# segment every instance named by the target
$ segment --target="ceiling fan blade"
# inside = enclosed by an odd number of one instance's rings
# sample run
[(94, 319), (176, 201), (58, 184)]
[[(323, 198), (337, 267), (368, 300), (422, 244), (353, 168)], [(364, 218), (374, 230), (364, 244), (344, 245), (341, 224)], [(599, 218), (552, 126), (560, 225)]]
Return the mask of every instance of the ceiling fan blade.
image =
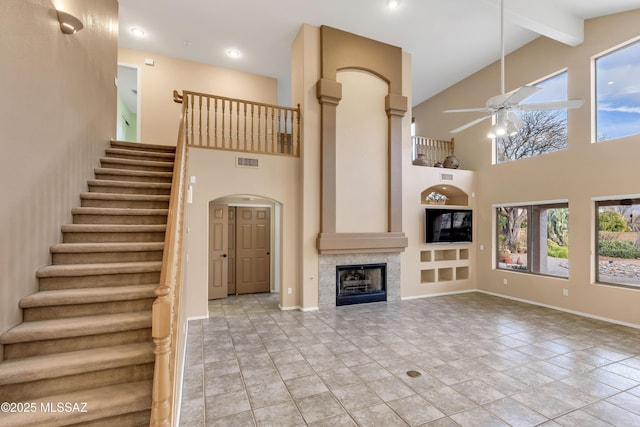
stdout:
[(461, 126), (450, 131), (450, 133), (457, 133), (462, 131), (488, 118), (492, 117), (493, 114), (488, 114), (486, 115), (481, 117), (477, 119), (471, 121)]
[(523, 86), (511, 93), (511, 95), (503, 102), (507, 106), (511, 106), (516, 105), (520, 103), (524, 100), (532, 96), (543, 89), (535, 86)]
[(577, 108), (581, 107), (584, 103), (584, 99), (573, 99), (571, 100), (554, 101), (542, 102), (534, 103), (522, 104), (512, 107), (512, 109), (523, 111), (545, 110), (564, 109), (570, 109)]
[(508, 120), (512, 121), (516, 126), (519, 130), (520, 129), (526, 125), (526, 124), (520, 117), (517, 113), (510, 111), (508, 111), (507, 116)]
[(443, 112), (447, 113), (468, 112), (492, 112), (492, 110), (485, 107), (481, 107), (477, 108), (459, 109), (454, 109), (444, 110)]

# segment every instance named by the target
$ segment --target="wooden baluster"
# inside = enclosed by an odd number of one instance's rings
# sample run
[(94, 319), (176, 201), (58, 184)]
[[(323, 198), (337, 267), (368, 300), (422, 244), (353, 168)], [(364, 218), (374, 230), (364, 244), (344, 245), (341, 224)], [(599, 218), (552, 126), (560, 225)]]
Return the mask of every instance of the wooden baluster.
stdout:
[(255, 105), (251, 103), (251, 139), (251, 151), (254, 151), (254, 144), (255, 138), (254, 134), (255, 124), (254, 117), (255, 113), (254, 109)]
[(240, 142), (240, 101), (237, 101), (236, 104), (237, 108), (236, 109), (236, 149), (241, 149)]
[(243, 103), (243, 108), (244, 112), (243, 117), (243, 146), (246, 151), (247, 147), (247, 103)]
[(218, 98), (214, 98), (214, 145), (215, 147), (219, 147), (218, 128)]
[(207, 147), (210, 147), (211, 143), (210, 142), (210, 106), (211, 98), (207, 96), (207, 110), (206, 114), (207, 118), (206, 129), (207, 136), (206, 140), (207, 144), (206, 143)]
[[(282, 119), (282, 111), (279, 107), (277, 110), (277, 131), (278, 133), (276, 137), (276, 148), (278, 153), (283, 153), (284, 151), (284, 143), (283, 141), (281, 129), (282, 125), (281, 121)], [(286, 115), (286, 111), (283, 113)], [(285, 117), (286, 120), (286, 116)]]
[(202, 127), (202, 96), (198, 94), (199, 104), (199, 145), (202, 146), (202, 134), (203, 136)]
[(222, 118), (221, 129), (222, 134), (221, 136), (222, 148), (226, 148), (225, 124), (225, 115), (226, 103), (225, 99), (221, 99), (222, 105), (222, 109), (221, 120)]
[(258, 147), (257, 149), (259, 153), (261, 150), (262, 143), (261, 124), (261, 116), (262, 106), (258, 105), (258, 127), (257, 131), (258, 135)]
[(191, 105), (191, 138), (190, 138), (193, 145), (195, 143), (194, 136), (194, 115), (195, 103), (195, 99), (194, 95), (190, 95)]

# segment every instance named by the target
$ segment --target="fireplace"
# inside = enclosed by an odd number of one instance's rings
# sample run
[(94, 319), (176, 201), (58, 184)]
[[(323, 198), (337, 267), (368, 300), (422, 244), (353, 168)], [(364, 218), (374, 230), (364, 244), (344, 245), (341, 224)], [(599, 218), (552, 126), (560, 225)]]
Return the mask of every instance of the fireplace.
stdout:
[(336, 266), (336, 306), (371, 302), (387, 301), (386, 286), (386, 263), (381, 264), (351, 265), (340, 265)]

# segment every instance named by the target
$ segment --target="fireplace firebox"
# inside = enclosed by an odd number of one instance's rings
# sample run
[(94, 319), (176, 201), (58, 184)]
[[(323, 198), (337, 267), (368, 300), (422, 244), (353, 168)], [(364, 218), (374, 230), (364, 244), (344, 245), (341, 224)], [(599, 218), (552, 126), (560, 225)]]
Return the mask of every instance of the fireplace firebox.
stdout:
[(352, 265), (342, 265), (336, 266), (336, 304), (337, 306), (372, 302), (387, 301), (386, 286), (386, 263), (382, 264)]

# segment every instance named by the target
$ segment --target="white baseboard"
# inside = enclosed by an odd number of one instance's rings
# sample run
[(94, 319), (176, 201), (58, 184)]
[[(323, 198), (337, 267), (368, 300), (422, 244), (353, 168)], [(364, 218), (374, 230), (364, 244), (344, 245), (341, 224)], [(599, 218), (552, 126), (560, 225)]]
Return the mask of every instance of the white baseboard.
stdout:
[(278, 308), (283, 311), (298, 310), (302, 309), (301, 308), (300, 306), (290, 306), (284, 307), (279, 304), (278, 303)]
[(187, 318), (187, 322), (193, 320), (200, 320), (207, 319), (209, 318), (209, 314), (208, 312), (206, 316), (199, 316), (189, 317)]
[(317, 307), (301, 307), (300, 310), (304, 312), (308, 312), (315, 311), (319, 310), (319, 307), (315, 306)]
[(599, 316), (588, 313), (572, 310), (560, 307), (537, 302), (519, 298), (491, 292), (486, 291), (482, 290), (476, 290), (476, 292), (482, 293), (498, 297), (512, 300), (526, 303), (539, 306), (556, 310), (585, 317), (608, 322), (637, 329), (640, 329), (640, 325), (632, 323), (620, 321), (615, 319)]
[(454, 291), (441, 293), (429, 294), (420, 295), (405, 297), (401, 297), (401, 301), (417, 299), (434, 297), (450, 295), (461, 294), (474, 292), (478, 291), (475, 289), (471, 289), (469, 290)]

